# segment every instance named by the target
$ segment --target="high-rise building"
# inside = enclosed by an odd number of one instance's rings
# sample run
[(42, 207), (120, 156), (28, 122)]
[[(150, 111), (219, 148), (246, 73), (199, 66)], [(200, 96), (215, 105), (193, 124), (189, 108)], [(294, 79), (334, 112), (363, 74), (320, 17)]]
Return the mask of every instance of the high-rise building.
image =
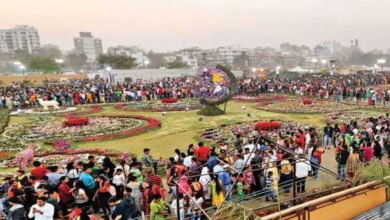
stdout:
[(18, 25), (14, 28), (10, 29), (0, 29), (0, 52), (11, 52), (17, 50), (24, 50), (28, 52), (28, 53), (32, 53), (33, 49), (39, 47), (40, 45), (40, 40), (38, 32), (39, 31), (35, 28), (30, 26), (24, 25)]
[(90, 63), (94, 63), (98, 57), (99, 55), (103, 54), (103, 50), (102, 43), (101, 39), (95, 38), (92, 36), (91, 32), (80, 32), (78, 37), (74, 38), (74, 40), (75, 52), (80, 53), (84, 53), (87, 57), (87, 62)]

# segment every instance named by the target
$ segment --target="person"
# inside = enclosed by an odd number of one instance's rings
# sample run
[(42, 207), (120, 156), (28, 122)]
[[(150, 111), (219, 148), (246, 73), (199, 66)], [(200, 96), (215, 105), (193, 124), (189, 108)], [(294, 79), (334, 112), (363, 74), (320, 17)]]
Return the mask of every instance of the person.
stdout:
[(60, 199), (60, 204), (62, 208), (63, 213), (66, 213), (67, 210), (66, 209), (67, 205), (73, 201), (72, 191), (68, 184), (69, 180), (70, 179), (66, 176), (62, 176), (60, 179), (60, 184), (58, 188), (58, 191)]
[[(124, 193), (122, 201), (127, 203), (127, 207), (131, 210), (130, 217), (131, 218), (136, 218), (140, 217), (141, 213), (141, 209), (139, 207), (139, 203), (141, 202), (134, 197), (133, 196), (133, 192), (132, 188), (125, 186), (124, 189)], [(139, 188), (138, 189), (139, 191)]]
[(173, 213), (177, 216), (177, 199), (179, 199), (180, 218), (179, 220), (183, 220), (185, 219), (185, 215), (184, 202), (183, 194), (178, 194), (178, 198), (176, 198), (172, 201), (170, 207), (172, 211), (173, 209)]
[(276, 202), (276, 194), (273, 188), (274, 186), (273, 172), (272, 171), (268, 171), (267, 176), (265, 180), (265, 186), (266, 192), (265, 199), (267, 202), (270, 201), (271, 198), (273, 202)]
[(189, 208), (192, 215), (191, 218), (191, 220), (201, 220), (202, 212), (201, 210), (203, 202), (204, 202), (202, 195), (199, 193), (195, 193), (195, 195), (190, 201), (190, 206)]
[[(95, 213), (99, 212), (98, 211), (98, 206), (96, 200), (94, 199), (96, 190), (96, 184), (94, 179), (92, 175), (92, 167), (91, 167), (94, 160), (90, 160), (89, 164), (84, 165), (83, 167), (83, 171), (80, 176), (79, 179), (84, 187), (86, 195), (88, 196), (88, 201), (91, 202), (92, 205)], [(83, 196), (82, 198), (85, 202), (85, 198)]]
[(285, 195), (288, 196), (290, 195), (290, 190), (292, 183), (291, 184), (292, 178), (292, 173), (293, 169), (288, 159), (289, 155), (288, 154), (284, 154), (286, 155), (283, 155), (283, 158), (280, 164), (280, 175), (279, 186), (281, 186)]
[(209, 174), (209, 168), (206, 166), (205, 165), (202, 169), (200, 179), (199, 177), (199, 182), (202, 184), (203, 194), (206, 201), (209, 201), (210, 199), (211, 192), (210, 187), (211, 178)]
[(129, 181), (125, 188), (125, 193), (123, 194), (126, 194), (126, 190), (127, 188), (131, 189), (131, 195), (134, 199), (137, 206), (137, 210), (140, 211), (141, 209), (140, 205), (142, 197), (142, 193), (140, 189), (141, 184), (137, 182), (137, 178), (134, 176), (129, 176)]
[(150, 205), (150, 220), (163, 220), (164, 218), (164, 214), (167, 214), (167, 212), (164, 207), (164, 203), (160, 194), (154, 194), (153, 196), (153, 200)]
[(28, 186), (27, 185), (29, 181), (28, 182), (28, 178), (25, 174), (25, 171), (23, 170), (17, 170), (17, 174), (16, 175), (15, 180), (17, 183), (18, 188), (21, 189), (22, 189), (22, 187)]
[(111, 194), (111, 187), (109, 179), (103, 174), (100, 174), (96, 180), (98, 186), (97, 193), (97, 198), (94, 199), (96, 199), (98, 203), (100, 208), (102, 208), (104, 214), (106, 215), (110, 213), (111, 212), (110, 207), (108, 201), (109, 200), (111, 196), (117, 196), (113, 193), (114, 195)]
[(155, 171), (157, 168), (157, 164), (156, 160), (154, 160), (150, 154), (150, 150), (149, 148), (145, 148), (144, 151), (144, 153), (142, 157), (142, 164), (143, 168), (153, 168)]
[(112, 197), (108, 200), (108, 203), (113, 211), (111, 215), (111, 217), (113, 220), (118, 219), (129, 219), (133, 216), (131, 216), (132, 208), (135, 208), (131, 206), (130, 205), (127, 201), (119, 200), (116, 196)]
[(238, 178), (236, 185), (236, 189), (238, 198), (238, 203), (242, 202), (244, 195), (244, 188), (243, 179), (241, 175), (240, 176), (236, 178)]
[(324, 129), (324, 140), (323, 144), (326, 149), (330, 149), (330, 148), (332, 144), (334, 130), (328, 122), (327, 125)]
[(84, 189), (84, 185), (80, 180), (76, 180), (73, 184), (74, 184), (74, 186), (71, 191), (76, 204), (77, 204), (77, 207), (80, 208), (87, 206), (89, 206), (89, 199), (85, 190)]
[(359, 157), (359, 153), (357, 148), (353, 148), (353, 150), (352, 154), (350, 154), (347, 160), (346, 167), (345, 166), (346, 173), (349, 177), (353, 178), (355, 175), (361, 164)]
[(346, 148), (346, 145), (343, 146), (342, 145), (339, 152), (338, 152), (336, 160), (337, 160), (338, 164), (338, 175), (337, 179), (345, 179), (345, 167), (350, 153), (349, 152)]
[(297, 193), (304, 193), (306, 190), (305, 186), (306, 182), (306, 179), (309, 174), (310, 170), (311, 172), (311, 167), (309, 161), (308, 161), (304, 159), (297, 159), (296, 166), (295, 164), (296, 170), (295, 174), (297, 179), (296, 178), (297, 188)]
[(228, 169), (227, 165), (225, 165), (224, 170), (224, 171), (218, 173), (218, 176), (222, 183), (224, 188), (225, 198), (227, 201), (231, 201), (231, 193), (232, 195), (231, 188), (231, 179), (230, 175), (226, 169)]
[(223, 185), (219, 178), (218, 179), (218, 175), (213, 175), (212, 181), (210, 182), (212, 199), (212, 205), (217, 207), (221, 205), (224, 201), (224, 191)]
[(48, 183), (53, 186), (56, 187), (59, 185), (60, 181), (60, 178), (64, 175), (59, 173), (58, 172), (58, 166), (53, 166), (46, 168), (50, 171), (48, 175), (47, 174), (48, 179)]
[(143, 176), (140, 169), (141, 165), (141, 163), (137, 162), (134, 163), (133, 162), (130, 170), (130, 173), (137, 178), (137, 181), (140, 185), (143, 181)]
[(203, 142), (199, 142), (198, 145), (199, 146), (197, 150), (196, 151), (196, 156), (198, 160), (201, 164), (204, 164), (208, 162), (209, 152), (210, 154), (210, 149), (206, 146), (204, 146)]
[(54, 206), (46, 202), (46, 197), (38, 197), (37, 200), (36, 204), (32, 206), (28, 214), (29, 219), (34, 218), (34, 220), (53, 220), (54, 218)]
[(19, 199), (15, 197), (11, 198), (10, 198), (7, 200), (9, 205), (11, 208), (10, 208), (7, 216), (7, 220), (22, 220), (26, 219), (25, 216), (25, 210), (24, 206), (20, 203)]
[(32, 170), (31, 168), (30, 174), (36, 178), (38, 180), (40, 180), (44, 175), (45, 177), (45, 175), (47, 171), (45, 166), (41, 165), (42, 164), (38, 161), (34, 161), (33, 164), (34, 168)]
[(116, 190), (116, 193), (118, 198), (122, 198), (123, 194), (123, 187), (125, 183), (125, 177), (121, 168), (117, 168), (117, 169), (112, 179), (112, 183), (114, 186)]

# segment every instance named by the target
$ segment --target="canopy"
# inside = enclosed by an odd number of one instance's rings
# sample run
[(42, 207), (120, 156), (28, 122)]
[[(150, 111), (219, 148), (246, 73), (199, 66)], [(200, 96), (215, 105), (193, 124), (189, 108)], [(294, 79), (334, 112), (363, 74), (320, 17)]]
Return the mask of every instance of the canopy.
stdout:
[(297, 66), (294, 68), (287, 71), (289, 72), (293, 72), (302, 73), (306, 73), (310, 71), (305, 69), (304, 69), (299, 66)]

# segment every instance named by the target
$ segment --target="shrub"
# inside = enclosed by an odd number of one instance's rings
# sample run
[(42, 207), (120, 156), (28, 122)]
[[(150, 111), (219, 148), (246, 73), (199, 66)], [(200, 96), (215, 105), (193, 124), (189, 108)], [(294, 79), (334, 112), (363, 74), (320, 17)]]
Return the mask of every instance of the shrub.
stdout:
[(197, 113), (198, 115), (209, 116), (216, 116), (225, 114), (225, 112), (217, 107), (213, 105), (209, 105), (205, 107)]

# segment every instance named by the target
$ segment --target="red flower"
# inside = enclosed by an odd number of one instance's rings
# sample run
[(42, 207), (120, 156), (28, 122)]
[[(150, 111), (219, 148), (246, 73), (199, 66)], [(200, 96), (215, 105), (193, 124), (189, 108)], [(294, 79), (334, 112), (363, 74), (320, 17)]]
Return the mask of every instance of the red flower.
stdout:
[(68, 120), (63, 123), (64, 125), (65, 126), (69, 126), (67, 127), (74, 126), (80, 126), (87, 125), (89, 122), (89, 118), (85, 117), (80, 118), (70, 117), (72, 118), (68, 118)]
[(311, 105), (313, 103), (312, 99), (307, 98), (303, 98), (303, 104), (306, 105)]
[(161, 101), (163, 103), (176, 103), (177, 101), (177, 99), (175, 98), (162, 98)]
[(275, 121), (272, 121), (268, 122), (258, 122), (255, 126), (256, 130), (261, 131), (266, 131), (280, 129), (282, 124), (281, 122)]

